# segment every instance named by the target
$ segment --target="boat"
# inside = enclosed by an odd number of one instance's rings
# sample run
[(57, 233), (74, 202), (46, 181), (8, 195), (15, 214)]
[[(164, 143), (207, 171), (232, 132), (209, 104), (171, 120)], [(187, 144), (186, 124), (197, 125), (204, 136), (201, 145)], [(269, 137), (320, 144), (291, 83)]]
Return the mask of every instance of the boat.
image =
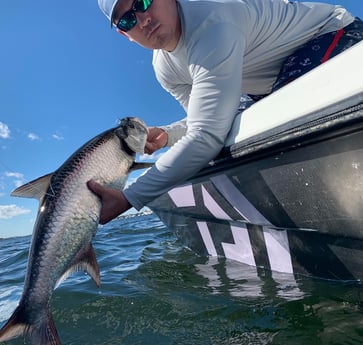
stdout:
[(223, 150), (218, 157), (187, 182), (172, 189), (148, 205), (167, 227), (174, 231), (179, 239), (188, 247), (199, 254), (230, 259), (252, 266), (277, 272), (348, 282), (360, 282), (363, 278), (363, 72), (361, 65), (363, 42), (352, 47), (277, 91), (257, 102), (237, 116)]

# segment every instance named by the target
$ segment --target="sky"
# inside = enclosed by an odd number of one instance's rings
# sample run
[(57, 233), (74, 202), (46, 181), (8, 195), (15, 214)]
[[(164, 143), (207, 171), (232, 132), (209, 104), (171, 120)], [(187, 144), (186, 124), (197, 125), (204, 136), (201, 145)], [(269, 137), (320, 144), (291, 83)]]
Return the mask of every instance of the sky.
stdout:
[[(81, 1), (69, 0), (56, 1), (52, 0), (0, 0), (0, 40), (1, 44), (0, 61), (0, 237), (8, 237), (30, 235), (37, 215), (38, 204), (37, 200), (11, 197), (10, 192), (20, 185), (54, 171), (75, 151), (85, 142), (99, 133), (116, 125), (118, 120), (126, 116), (136, 116), (141, 118), (150, 126), (164, 125), (185, 117), (184, 112), (178, 103), (157, 83), (151, 64), (152, 52), (132, 43), (112, 29), (99, 8), (96, 0)], [(319, 0), (323, 2), (343, 5), (355, 15), (363, 18), (363, 0)]]

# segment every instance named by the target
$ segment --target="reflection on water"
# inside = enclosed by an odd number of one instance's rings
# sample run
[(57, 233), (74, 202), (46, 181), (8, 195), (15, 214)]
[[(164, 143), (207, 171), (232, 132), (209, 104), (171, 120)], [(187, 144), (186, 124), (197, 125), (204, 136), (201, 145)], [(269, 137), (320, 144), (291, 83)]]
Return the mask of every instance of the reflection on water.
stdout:
[[(94, 241), (94, 245), (101, 272), (101, 287), (97, 288), (92, 280), (83, 273), (73, 274), (54, 292), (51, 307), (59, 334), (63, 345), (157, 344), (162, 345), (214, 345), (247, 344), (302, 345), (348, 344), (359, 345), (363, 343), (363, 317), (361, 303), (363, 294), (360, 285), (351, 285), (268, 271), (225, 259), (202, 257), (183, 247), (169, 230), (153, 215), (115, 221), (100, 229)], [(23, 286), (30, 237), (0, 240), (0, 327), (8, 319), (19, 300)], [(22, 338), (8, 344), (14, 345), (24, 344)]]
[(270, 295), (273, 291), (276, 296), (288, 300), (294, 300), (302, 298), (304, 294), (300, 289), (293, 275), (276, 272), (272, 272), (264, 270), (259, 270), (254, 267), (242, 264), (232, 260), (222, 260), (211, 256), (206, 264), (196, 264), (197, 272), (208, 279), (208, 285), (211, 289), (213, 293), (228, 292), (231, 296), (238, 297), (262, 297), (268, 290)]

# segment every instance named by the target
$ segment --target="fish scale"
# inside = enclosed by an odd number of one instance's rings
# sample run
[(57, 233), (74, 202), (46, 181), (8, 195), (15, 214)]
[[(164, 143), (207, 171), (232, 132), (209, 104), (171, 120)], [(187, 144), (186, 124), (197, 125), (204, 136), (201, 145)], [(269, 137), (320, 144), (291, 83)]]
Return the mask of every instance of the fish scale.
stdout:
[(98, 222), (101, 205), (99, 198), (88, 189), (87, 182), (91, 179), (106, 186), (120, 189), (124, 186), (129, 170), (148, 167), (150, 164), (135, 163), (136, 152), (142, 152), (146, 141), (147, 129), (144, 123), (136, 118), (126, 118), (120, 121), (120, 125), (96, 136), (80, 148), (53, 173), (43, 176), (16, 189), (11, 195), (37, 198), (39, 202), (38, 216), (35, 223), (23, 293), (18, 306), (6, 324), (0, 331), (0, 341), (6, 341), (21, 336), (29, 339), (33, 345), (50, 345), (61, 344), (49, 307), (51, 298), (54, 288), (60, 284), (69, 274), (76, 270), (86, 270), (98, 286), (100, 283), (100, 277), (99, 268), (91, 242), (98, 228)]

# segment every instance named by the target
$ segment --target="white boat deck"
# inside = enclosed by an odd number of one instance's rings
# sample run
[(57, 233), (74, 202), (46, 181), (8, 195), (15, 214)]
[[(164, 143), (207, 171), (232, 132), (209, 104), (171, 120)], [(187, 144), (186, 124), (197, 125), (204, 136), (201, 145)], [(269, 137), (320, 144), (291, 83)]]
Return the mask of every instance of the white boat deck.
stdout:
[(340, 54), (301, 77), (256, 103), (235, 118), (234, 124), (226, 142), (226, 146), (228, 146), (277, 127), (290, 121), (298, 119), (336, 104), (344, 104), (345, 101), (353, 98), (363, 100), (363, 69), (362, 65), (363, 51), (363, 42), (362, 42)]

